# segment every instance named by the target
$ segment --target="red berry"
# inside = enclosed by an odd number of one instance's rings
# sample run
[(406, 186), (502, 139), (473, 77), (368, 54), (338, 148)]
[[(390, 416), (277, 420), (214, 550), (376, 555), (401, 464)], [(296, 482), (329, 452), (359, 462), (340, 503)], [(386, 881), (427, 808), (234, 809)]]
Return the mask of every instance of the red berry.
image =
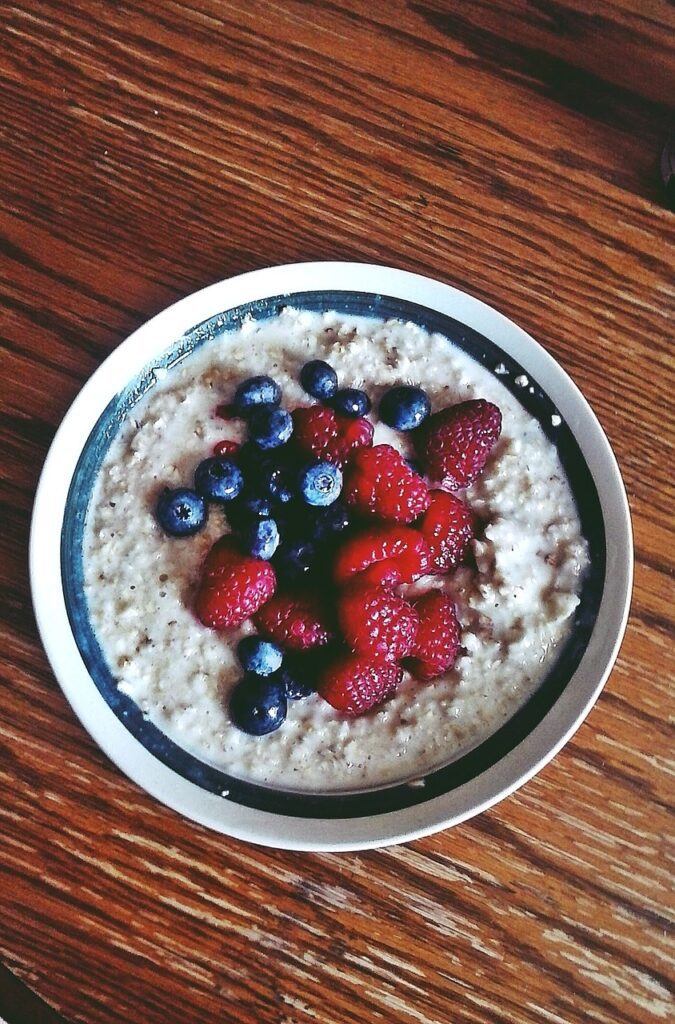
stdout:
[(416, 601), (414, 606), (419, 616), (419, 626), (413, 649), (413, 657), (407, 662), (411, 672), (420, 680), (428, 681), (448, 671), (453, 667), (461, 649), (460, 642), (461, 634), (453, 603), (448, 596), (437, 590), (433, 590), (426, 593)]
[(475, 532), (475, 518), (471, 509), (455, 495), (442, 490), (432, 490), (430, 494), (430, 506), (421, 519), (417, 527), (428, 543), (431, 552), (433, 567), (440, 573), (448, 572), (460, 563)]
[(354, 650), (395, 660), (409, 655), (412, 651), (419, 624), (418, 615), (412, 606), (402, 598), (380, 587), (362, 583), (357, 581), (346, 588), (338, 597), (337, 608), (338, 619), (345, 641)]
[(324, 670), (319, 679), (318, 691), (323, 698), (336, 709), (351, 715), (359, 715), (381, 703), (393, 694), (402, 677), (402, 669), (396, 662), (358, 653), (346, 653), (331, 662)]
[(469, 486), (480, 474), (501, 432), (502, 417), (499, 408), (490, 402), (481, 399), (468, 401), (444, 409), (430, 416), (417, 431), (416, 446), (428, 475), (448, 489), (453, 490)]
[(292, 650), (303, 650), (327, 644), (333, 637), (333, 633), (315, 595), (278, 593), (263, 606), (255, 617), (255, 622), (262, 635)]
[(224, 536), (212, 546), (204, 562), (201, 579), (195, 602), (196, 614), (203, 624), (216, 629), (239, 626), (259, 609), (274, 593), (276, 582), (274, 570), (269, 562), (253, 558), (240, 551), (233, 537)]
[(239, 450), (240, 446), (237, 442), (230, 440), (221, 440), (214, 445), (213, 452), (213, 456), (224, 455), (232, 455)]
[(318, 405), (305, 408), (297, 408), (293, 413), (295, 444), (304, 451), (318, 459), (325, 460), (342, 466), (354, 450), (370, 446), (372, 442), (374, 428), (371, 422), (364, 418), (353, 419), (336, 414), (332, 409)]
[(430, 570), (430, 553), (427, 541), (418, 531), (409, 527), (392, 524), (374, 524), (348, 538), (341, 546), (336, 555), (333, 569), (335, 581), (340, 584), (357, 575), (360, 581), (389, 586), (412, 582)]
[(428, 508), (429, 502), (428, 488), (423, 479), (411, 469), (401, 454), (390, 445), (384, 444), (354, 452), (345, 473), (343, 496), (346, 504), (362, 513), (402, 523), (410, 523)]

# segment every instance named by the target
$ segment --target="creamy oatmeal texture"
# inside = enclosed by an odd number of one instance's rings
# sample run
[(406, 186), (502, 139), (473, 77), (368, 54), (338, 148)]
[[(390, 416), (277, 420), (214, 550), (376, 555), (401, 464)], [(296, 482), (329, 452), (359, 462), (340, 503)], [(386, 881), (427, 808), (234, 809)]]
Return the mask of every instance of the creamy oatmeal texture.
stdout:
[[(497, 379), (445, 339), (413, 325), (286, 309), (276, 320), (245, 322), (239, 331), (221, 334), (179, 365), (133, 411), (107, 453), (92, 498), (85, 538), (85, 584), (91, 619), (106, 659), (121, 691), (133, 698), (153, 722), (183, 748), (235, 776), (284, 788), (312, 791), (359, 789), (417, 777), (452, 759), (496, 730), (530, 695), (547, 672), (569, 630), (588, 556), (574, 502), (553, 444)], [(463, 568), (450, 577), (429, 577), (408, 588), (409, 594), (432, 586), (446, 588), (456, 602), (466, 653), (448, 675), (425, 685), (407, 677), (391, 701), (361, 718), (342, 717), (318, 696), (289, 703), (287, 720), (277, 732), (256, 739), (239, 731), (229, 722), (226, 698), (242, 674), (234, 652), (237, 640), (254, 627), (216, 632), (201, 625), (190, 610), (202, 562), (210, 546), (227, 528), (223, 514), (213, 506), (204, 532), (180, 541), (166, 536), (156, 524), (152, 509), (163, 487), (191, 486), (194, 469), (220, 439), (243, 440), (242, 423), (217, 418), (215, 406), (231, 399), (236, 384), (252, 375), (267, 373), (280, 382), (286, 409), (311, 402), (298, 383), (300, 368), (310, 358), (325, 358), (337, 370), (342, 386), (365, 387), (375, 405), (388, 386), (416, 382), (428, 391), (433, 411), (466, 399), (485, 398), (499, 405), (503, 418), (503, 432), (480, 479), (465, 494), (486, 525), (482, 541), (473, 541), (477, 572)], [(403, 450), (407, 440), (373, 418), (376, 423), (374, 443), (392, 443)]]

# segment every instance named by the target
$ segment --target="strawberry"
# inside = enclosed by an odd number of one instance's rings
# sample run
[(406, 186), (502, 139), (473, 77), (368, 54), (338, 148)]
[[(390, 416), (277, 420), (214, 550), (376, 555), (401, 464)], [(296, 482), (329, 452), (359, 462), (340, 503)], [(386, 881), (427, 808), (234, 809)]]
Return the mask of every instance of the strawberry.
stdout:
[(211, 548), (203, 564), (201, 579), (195, 601), (195, 612), (204, 625), (217, 629), (239, 626), (259, 609), (274, 593), (276, 582), (274, 570), (269, 563), (241, 553), (233, 536), (228, 535), (221, 538)]
[(440, 591), (433, 590), (426, 593), (413, 604), (419, 616), (419, 626), (412, 652), (413, 656), (408, 662), (409, 669), (419, 680), (428, 681), (448, 671), (453, 667), (460, 652), (460, 627), (452, 601)]
[(410, 527), (393, 524), (374, 524), (351, 535), (340, 547), (335, 558), (333, 572), (335, 581), (340, 585), (358, 574), (360, 581), (390, 586), (412, 582), (430, 570), (430, 553), (428, 544), (424, 536)]
[(460, 563), (475, 532), (475, 517), (470, 508), (456, 496), (443, 490), (432, 490), (430, 494), (430, 506), (417, 524), (417, 528), (427, 541), (431, 552), (433, 568), (440, 573), (448, 572)]
[(390, 445), (384, 444), (359, 450), (353, 454), (345, 471), (343, 498), (346, 504), (363, 514), (403, 523), (410, 523), (426, 510), (429, 504), (428, 488), (423, 479), (413, 471), (400, 453)]
[(331, 462), (342, 467), (353, 451), (372, 445), (374, 427), (365, 417), (353, 418), (343, 416), (324, 406), (298, 407), (293, 413), (295, 445), (317, 459)]
[(318, 693), (333, 707), (350, 715), (360, 715), (381, 703), (393, 694), (402, 677), (402, 669), (396, 662), (359, 653), (344, 653), (328, 665), (319, 676)]
[(254, 621), (263, 636), (276, 642), (289, 649), (298, 651), (325, 645), (333, 638), (333, 633), (315, 595), (276, 593), (260, 610), (256, 615)]
[(346, 587), (338, 597), (337, 606), (338, 620), (345, 640), (353, 650), (396, 660), (411, 653), (419, 624), (418, 614), (407, 601), (380, 587), (357, 582)]
[(469, 486), (480, 474), (501, 432), (502, 417), (499, 408), (490, 402), (480, 399), (467, 401), (444, 409), (430, 416), (416, 432), (416, 448), (429, 477), (441, 483), (446, 489), (453, 490)]

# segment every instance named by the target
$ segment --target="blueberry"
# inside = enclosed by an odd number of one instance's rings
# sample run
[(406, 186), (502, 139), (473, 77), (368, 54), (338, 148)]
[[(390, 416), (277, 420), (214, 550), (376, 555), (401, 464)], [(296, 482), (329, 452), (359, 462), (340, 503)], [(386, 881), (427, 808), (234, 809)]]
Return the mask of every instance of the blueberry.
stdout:
[(336, 501), (328, 507), (318, 510), (313, 520), (311, 530), (311, 539), (317, 541), (327, 540), (338, 535), (350, 525), (350, 514), (342, 502)]
[(310, 464), (301, 471), (299, 478), (299, 487), (301, 495), (306, 503), (313, 506), (326, 506), (332, 504), (338, 497), (342, 488), (342, 474), (340, 468), (331, 463), (324, 461), (317, 461)]
[(386, 392), (379, 405), (379, 414), (382, 421), (389, 426), (399, 431), (408, 431), (417, 428), (428, 416), (431, 408), (429, 398), (420, 387), (403, 385), (395, 387)]
[(283, 656), (282, 648), (273, 642), (264, 640), (258, 636), (253, 635), (244, 638), (238, 643), (237, 652), (240, 663), (245, 672), (251, 673), (261, 676), (268, 676), (278, 671), (282, 666)]
[(224, 457), (217, 456), (202, 461), (196, 469), (194, 481), (197, 492), (207, 499), (224, 502), (229, 501), (237, 497), (243, 486), (243, 476), (237, 465), (232, 461)]
[(313, 569), (316, 555), (316, 550), (313, 544), (304, 540), (289, 542), (285, 541), (280, 544), (274, 557), (273, 564), (280, 582), (286, 583), (290, 585), (297, 585), (307, 579)]
[(260, 518), (252, 521), (242, 530), (242, 541), (247, 551), (255, 558), (266, 560), (271, 559), (280, 543), (279, 531), (275, 520), (271, 518)]
[(236, 390), (233, 404), (236, 409), (243, 412), (261, 406), (267, 406), (274, 407), (279, 405), (281, 398), (281, 388), (273, 379), (268, 376), (261, 375), (252, 377), (239, 384)]
[(191, 535), (202, 529), (206, 522), (207, 513), (206, 504), (202, 496), (187, 488), (170, 489), (166, 488), (160, 496), (156, 508), (156, 516), (159, 524), (165, 532), (173, 536), (180, 537)]
[(233, 528), (241, 531), (257, 520), (268, 519), (272, 516), (272, 501), (268, 498), (263, 498), (247, 496), (243, 496), (227, 506), (227, 518)]
[(279, 728), (285, 720), (287, 712), (287, 701), (282, 683), (277, 679), (248, 675), (237, 684), (230, 697), (229, 710), (231, 718), (236, 727), (250, 735), (261, 736), (272, 732)]
[(356, 418), (361, 417), (367, 414), (371, 407), (371, 401), (367, 394), (362, 390), (353, 388), (344, 388), (336, 392), (330, 403), (335, 411), (349, 417)]
[(249, 434), (252, 440), (265, 450), (277, 448), (287, 443), (293, 433), (293, 422), (290, 414), (285, 410), (267, 407), (262, 407), (253, 411), (249, 419)]
[(333, 368), (323, 360), (312, 360), (304, 365), (300, 374), (300, 382), (305, 391), (312, 396), (322, 401), (327, 401), (335, 395), (338, 389), (338, 377)]
[(315, 686), (302, 670), (302, 666), (287, 667), (285, 664), (279, 671), (278, 678), (284, 687), (284, 691), (287, 699), (296, 700), (306, 698), (315, 690)]

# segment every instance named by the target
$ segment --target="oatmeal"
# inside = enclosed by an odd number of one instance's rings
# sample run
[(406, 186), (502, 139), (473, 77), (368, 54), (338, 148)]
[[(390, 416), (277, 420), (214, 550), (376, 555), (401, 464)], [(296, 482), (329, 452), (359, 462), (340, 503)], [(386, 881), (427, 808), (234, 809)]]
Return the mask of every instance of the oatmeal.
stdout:
[[(112, 443), (100, 471), (88, 512), (84, 559), (86, 594), (93, 626), (116, 685), (172, 740), (204, 761), (242, 779), (299, 791), (336, 791), (372, 787), (419, 776), (457, 757), (497, 730), (535, 692), (568, 635), (589, 556), (574, 501), (553, 443), (498, 379), (449, 342), (414, 325), (287, 309), (272, 321), (247, 320), (239, 330), (218, 335), (176, 367), (136, 406)], [(251, 623), (221, 632), (202, 626), (192, 611), (202, 563), (211, 546), (228, 528), (224, 515), (214, 507), (204, 530), (185, 540), (168, 537), (158, 526), (153, 512), (162, 489), (189, 486), (196, 466), (222, 441), (244, 441), (244, 423), (218, 417), (215, 411), (244, 379), (265, 373), (279, 383), (287, 410), (312, 403), (299, 382), (300, 368), (311, 359), (326, 359), (346, 387), (366, 388), (376, 410), (381, 396), (394, 385), (416, 383), (426, 391), (434, 411), (465, 400), (484, 398), (502, 409), (502, 433), (481, 476), (462, 495), (486, 526), (472, 543), (475, 566), (463, 566), (448, 576), (428, 576), (403, 589), (407, 598), (435, 587), (447, 592), (455, 604), (462, 629), (463, 654), (449, 673), (423, 684), (406, 673), (393, 698), (362, 717), (345, 718), (317, 695), (288, 703), (288, 716), (281, 730), (254, 738), (234, 727), (228, 713), (228, 698), (242, 674), (235, 650), (239, 639), (256, 631)], [(412, 456), (408, 436), (385, 426), (373, 412), (374, 444), (389, 444)]]

